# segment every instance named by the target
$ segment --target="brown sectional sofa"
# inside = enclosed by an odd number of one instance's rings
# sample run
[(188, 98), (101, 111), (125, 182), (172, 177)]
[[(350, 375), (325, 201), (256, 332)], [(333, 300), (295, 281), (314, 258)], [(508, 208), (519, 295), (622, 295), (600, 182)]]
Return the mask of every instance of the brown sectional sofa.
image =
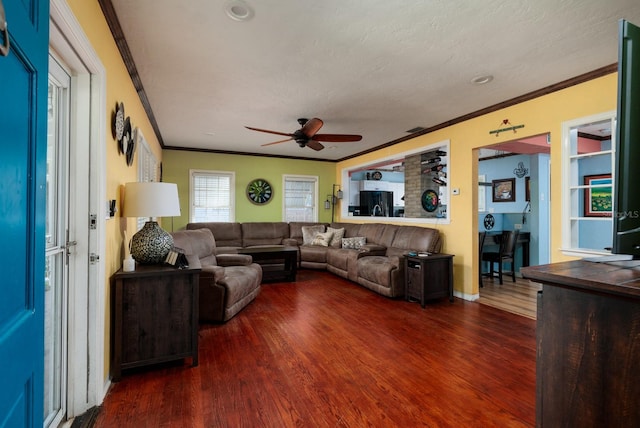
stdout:
[[(442, 245), (441, 237), (437, 229), (414, 226), (406, 226), (376, 223), (357, 224), (353, 223), (322, 223), (278, 222), (232, 223), (204, 222), (206, 223), (189, 223), (186, 228), (190, 230), (205, 228), (210, 230), (215, 238), (217, 247), (217, 254), (236, 251), (240, 248), (265, 245), (274, 245), (297, 246), (299, 250), (299, 263), (302, 268), (323, 269), (359, 284), (382, 295), (390, 297), (404, 297), (404, 265), (402, 256), (410, 251), (439, 253)], [(358, 249), (341, 248), (338, 243), (332, 246), (311, 245), (303, 241), (303, 227), (319, 225), (336, 229), (344, 229), (344, 238), (363, 237), (367, 243)]]

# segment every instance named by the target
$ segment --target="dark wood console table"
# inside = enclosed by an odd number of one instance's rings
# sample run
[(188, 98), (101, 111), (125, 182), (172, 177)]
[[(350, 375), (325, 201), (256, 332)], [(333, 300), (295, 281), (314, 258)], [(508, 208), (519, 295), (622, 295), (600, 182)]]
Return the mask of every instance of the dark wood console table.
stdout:
[(188, 357), (192, 357), (192, 366), (198, 366), (198, 291), (200, 264), (197, 258), (189, 257), (189, 268), (182, 269), (161, 265), (137, 265), (134, 272), (124, 272), (120, 270), (113, 275), (111, 303), (112, 333), (112, 360), (111, 369), (113, 381), (119, 381), (123, 369), (134, 368)]
[(544, 285), (538, 296), (537, 326), (536, 417), (538, 427), (602, 427), (607, 426), (640, 427), (640, 407), (637, 402), (640, 395), (640, 289), (640, 261), (597, 263), (582, 261), (572, 261), (520, 269), (524, 277)]
[(450, 301), (453, 302), (453, 255), (440, 253), (422, 257), (405, 255), (404, 257), (405, 269), (405, 296), (406, 300), (418, 300), (424, 309), (426, 300), (434, 299), (448, 296)]

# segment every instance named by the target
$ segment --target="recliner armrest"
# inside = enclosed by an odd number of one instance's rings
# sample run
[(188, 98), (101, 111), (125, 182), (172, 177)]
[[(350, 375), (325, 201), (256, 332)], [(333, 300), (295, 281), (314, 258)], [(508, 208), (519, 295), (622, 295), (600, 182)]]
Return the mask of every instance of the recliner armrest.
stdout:
[(220, 254), (216, 256), (217, 262), (219, 266), (247, 266), (252, 264), (253, 260), (251, 256), (242, 254)]
[(359, 249), (358, 254), (358, 258), (369, 256), (386, 256), (387, 247), (381, 245), (375, 244), (365, 244)]

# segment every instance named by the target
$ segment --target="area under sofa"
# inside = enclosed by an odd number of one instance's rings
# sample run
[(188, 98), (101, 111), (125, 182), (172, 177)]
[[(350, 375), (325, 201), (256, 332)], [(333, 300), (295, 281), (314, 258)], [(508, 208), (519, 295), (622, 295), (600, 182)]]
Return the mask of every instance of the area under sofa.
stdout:
[[(339, 223), (263, 222), (234, 223), (220, 222), (187, 223), (186, 230), (209, 229), (215, 238), (217, 254), (236, 252), (244, 247), (281, 245), (298, 247), (300, 268), (324, 269), (336, 275), (348, 279), (382, 295), (395, 298), (404, 296), (404, 265), (402, 256), (410, 251), (439, 253), (442, 245), (441, 237), (437, 229), (414, 226), (408, 226), (377, 223)], [(308, 231), (320, 227), (334, 231), (344, 230), (340, 240), (312, 244), (313, 235)], [(352, 242), (351, 238), (364, 238), (365, 243), (355, 248), (342, 248), (342, 242)]]

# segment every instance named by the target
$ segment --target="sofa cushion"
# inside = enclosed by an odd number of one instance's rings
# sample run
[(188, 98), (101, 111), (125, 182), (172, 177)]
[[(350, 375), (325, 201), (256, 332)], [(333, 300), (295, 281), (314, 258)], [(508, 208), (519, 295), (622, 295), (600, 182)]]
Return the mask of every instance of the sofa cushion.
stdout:
[(313, 240), (317, 234), (325, 232), (325, 225), (315, 225), (313, 226), (304, 226), (301, 228), (303, 237), (303, 245), (312, 245)]
[(192, 230), (204, 228), (210, 229), (216, 241), (216, 246), (219, 250), (222, 247), (233, 247), (237, 248), (242, 247), (242, 233), (241, 224), (236, 222), (198, 222), (194, 223), (188, 223), (186, 227), (187, 230)]
[(201, 272), (200, 277), (203, 278), (208, 274), (210, 274), (214, 282), (217, 282), (223, 279), (225, 275), (225, 268), (221, 266), (208, 265), (201, 268)]
[(250, 222), (248, 223), (241, 223), (242, 231), (242, 239), (243, 247), (271, 245), (282, 245), (284, 239), (289, 238), (289, 225), (285, 222)]
[(363, 236), (367, 238), (367, 243), (374, 243), (386, 247), (390, 247), (396, 232), (399, 226), (387, 224), (372, 223), (370, 224), (362, 224), (359, 230), (359, 236)]
[(441, 246), (439, 232), (437, 229), (414, 226), (403, 226), (398, 228), (387, 255), (395, 255), (399, 256), (405, 253), (409, 250), (420, 252), (430, 252), (435, 253), (439, 252)]
[(344, 237), (351, 237), (362, 236), (359, 231), (361, 224), (357, 223), (331, 223), (330, 226), (335, 229), (340, 229), (340, 228), (344, 229)]
[(325, 247), (309, 245), (303, 245), (299, 247), (300, 251), (300, 259), (306, 262), (319, 263), (326, 263), (327, 259), (327, 248)]
[(352, 237), (350, 238), (342, 238), (341, 245), (343, 249), (359, 249), (364, 245), (366, 244), (366, 238), (364, 237)]
[(328, 247), (331, 241), (333, 236), (333, 232), (329, 231), (330, 232), (318, 233), (316, 234), (312, 241), (312, 245), (317, 246), (319, 246)]
[(342, 238), (344, 237), (345, 229), (343, 228), (338, 228), (328, 227), (326, 232), (332, 232), (333, 234), (330, 242), (329, 245), (333, 247), (340, 247), (341, 245)]
[(289, 222), (289, 240), (295, 240), (296, 242), (294, 243), (290, 241), (289, 245), (303, 245), (303, 238), (302, 227), (309, 226), (317, 226), (321, 225), (328, 226), (324, 223), (312, 222)]
[(358, 258), (357, 264), (358, 277), (385, 287), (391, 287), (391, 272), (399, 268), (399, 257), (374, 256)]
[(226, 298), (228, 302), (235, 302), (240, 300), (251, 293), (256, 288), (255, 284), (260, 282), (260, 271), (251, 267), (239, 266), (234, 266), (230, 267), (225, 267), (225, 277), (218, 282), (226, 286), (227, 290)]

